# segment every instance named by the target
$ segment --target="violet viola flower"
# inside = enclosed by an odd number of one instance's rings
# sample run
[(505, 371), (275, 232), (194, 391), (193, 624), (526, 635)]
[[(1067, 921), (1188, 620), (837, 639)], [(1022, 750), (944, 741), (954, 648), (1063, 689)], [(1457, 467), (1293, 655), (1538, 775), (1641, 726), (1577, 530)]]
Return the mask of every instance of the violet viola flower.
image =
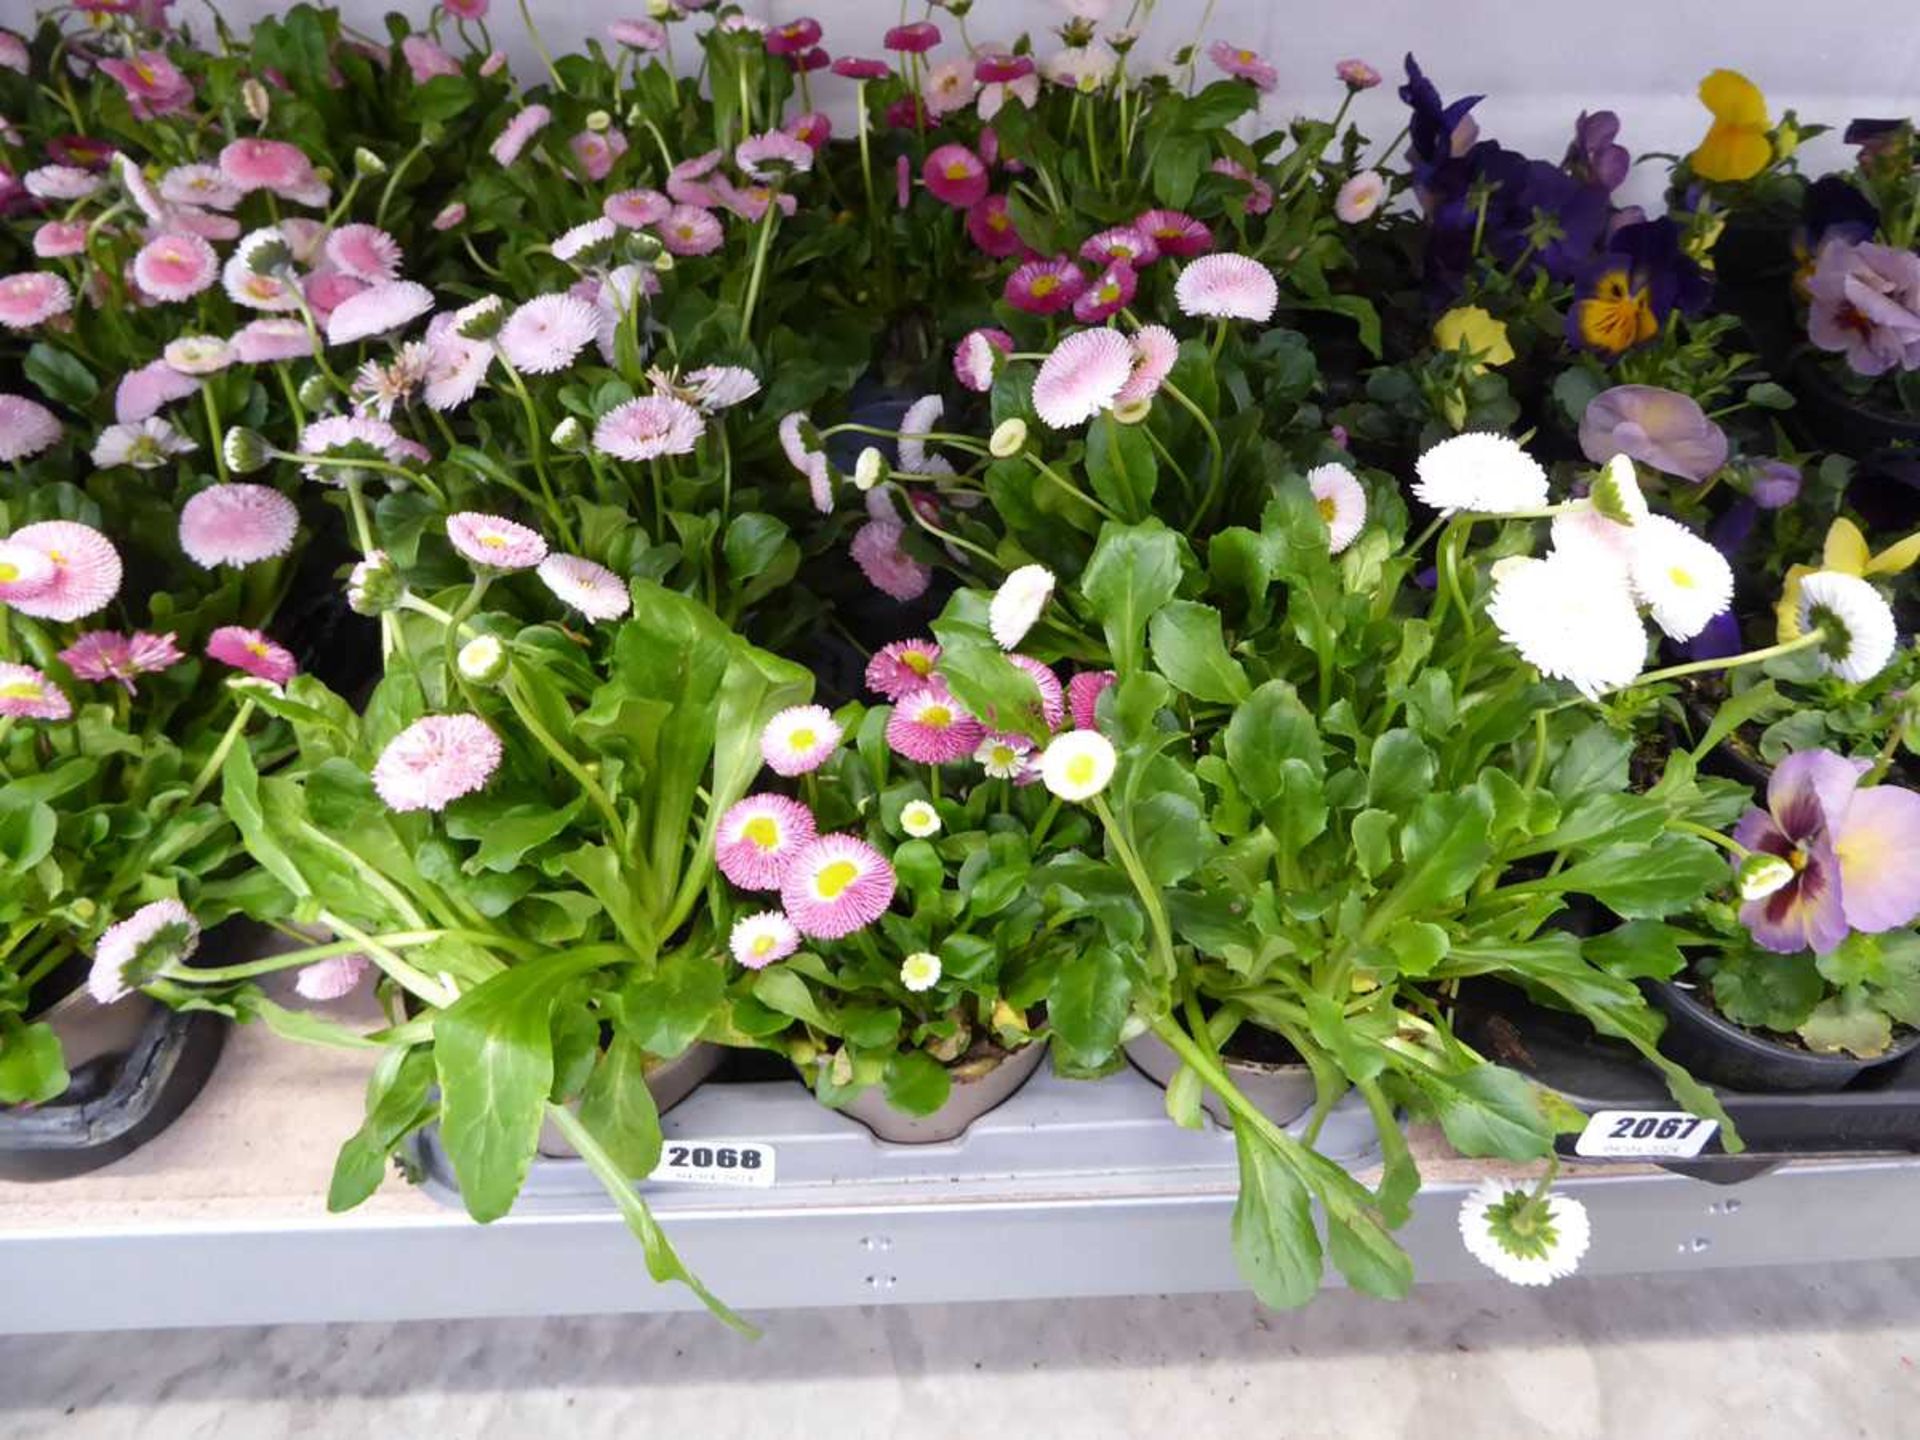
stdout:
[(1762, 509), (1778, 509), (1790, 504), (1798, 497), (1803, 485), (1803, 474), (1800, 468), (1786, 461), (1775, 458), (1759, 461), (1752, 467), (1750, 492), (1752, 503)]
[(1603, 464), (1619, 453), (1662, 472), (1700, 484), (1726, 463), (1730, 446), (1726, 435), (1689, 396), (1658, 387), (1627, 384), (1604, 391), (1590, 402), (1580, 421), (1579, 436), (1582, 451), (1594, 464)]
[(1470, 120), (1470, 112), (1484, 96), (1472, 95), (1446, 105), (1410, 53), (1405, 58), (1407, 82), (1398, 89), (1399, 98), (1410, 108), (1408, 149), (1416, 185), (1425, 185), (1434, 171), (1442, 162), (1460, 155), (1477, 139), (1477, 126)]
[(1768, 809), (1750, 809), (1735, 827), (1734, 838), (1747, 849), (1784, 858), (1796, 873), (1778, 892), (1744, 904), (1739, 914), (1758, 946), (1777, 953), (1795, 953), (1807, 947), (1823, 955), (1837, 948), (1852, 931), (1877, 933), (1909, 924), (1920, 915), (1920, 871), (1911, 862), (1920, 849), (1920, 795), (1897, 786), (1859, 786), (1865, 766), (1822, 749), (1792, 754), (1775, 769), (1768, 786)]
[(1816, 347), (1843, 355), (1856, 374), (1873, 376), (1895, 369), (1920, 371), (1920, 254), (1871, 243), (1852, 244), (1836, 238), (1822, 247), (1809, 287), (1808, 337)]
[(1622, 124), (1615, 112), (1605, 110), (1591, 113), (1582, 112), (1576, 123), (1573, 141), (1562, 165), (1578, 179), (1611, 192), (1624, 182), (1631, 168), (1631, 157), (1628, 151), (1616, 142)]
[(1669, 314), (1676, 309), (1691, 314), (1703, 309), (1711, 293), (1711, 281), (1681, 247), (1679, 229), (1670, 218), (1619, 227), (1608, 239), (1606, 252), (1588, 266), (1575, 302), (1569, 308), (1566, 326), (1568, 343), (1611, 359), (1658, 337)]

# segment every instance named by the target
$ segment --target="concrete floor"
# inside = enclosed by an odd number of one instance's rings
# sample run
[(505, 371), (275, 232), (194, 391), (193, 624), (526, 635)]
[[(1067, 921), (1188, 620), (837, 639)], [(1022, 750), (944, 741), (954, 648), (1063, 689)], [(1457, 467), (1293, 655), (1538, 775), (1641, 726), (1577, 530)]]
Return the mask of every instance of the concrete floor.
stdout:
[(1824, 1440), (1916, 1434), (1912, 1406), (1920, 1344), (1920, 1262), (1575, 1281), (1542, 1293), (1487, 1285), (1432, 1287), (1398, 1307), (1331, 1292), (1302, 1314), (1272, 1315), (1242, 1295), (796, 1312), (765, 1315), (765, 1338), (747, 1343), (695, 1316), (272, 1328), (0, 1339), (0, 1436), (12, 1440), (365, 1440), (377, 1436), (485, 1440), (831, 1435), (834, 1440), (1013, 1436), (1295, 1440), (1529, 1436), (1544, 1440), (1759, 1440), (1817, 1430)]

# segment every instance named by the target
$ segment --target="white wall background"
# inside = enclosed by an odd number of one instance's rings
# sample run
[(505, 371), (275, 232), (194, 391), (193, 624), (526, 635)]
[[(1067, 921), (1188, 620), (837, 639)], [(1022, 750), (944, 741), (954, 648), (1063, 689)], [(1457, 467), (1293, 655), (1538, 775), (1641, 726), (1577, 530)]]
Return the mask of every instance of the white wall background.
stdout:
[[(1612, 108), (1623, 117), (1622, 142), (1634, 153), (1691, 149), (1707, 121), (1693, 94), (1700, 77), (1719, 65), (1741, 70), (1763, 88), (1776, 118), (1785, 108), (1838, 128), (1855, 115), (1920, 115), (1920, 0), (1371, 0), (1215, 0), (1205, 35), (1257, 49), (1280, 68), (1281, 86), (1265, 100), (1264, 116), (1275, 123), (1299, 112), (1329, 115), (1339, 96), (1330, 68), (1340, 57), (1364, 57), (1388, 75), (1388, 83), (1358, 99), (1354, 113), (1368, 134), (1380, 142), (1397, 132), (1405, 113), (1394, 94), (1403, 53), (1412, 50), (1449, 100), (1469, 92), (1487, 95), (1477, 111), (1483, 133), (1540, 158), (1558, 159), (1579, 110)], [(778, 22), (809, 14), (823, 23), (830, 52), (878, 54), (881, 30), (902, 17), (899, 0), (747, 0), (747, 9)], [(618, 16), (645, 13), (645, 0), (527, 0), (555, 53), (574, 46)], [(1064, 0), (977, 0), (967, 26), (975, 41), (1007, 40), (1030, 28), (1042, 53), (1050, 48), (1041, 33), (1065, 14)], [(1154, 60), (1199, 31), (1205, 0), (1160, 0), (1144, 50)], [(525, 80), (539, 73), (512, 0), (493, 0), (492, 28)], [(378, 34), (385, 11), (398, 7), (424, 19), (428, 0), (340, 0), (352, 21)], [(237, 23), (281, 8), (275, 0), (227, 0), (222, 10)], [(1636, 199), (1658, 196), (1663, 172), (1651, 165), (1638, 168), (1629, 190)], [(1829, 137), (1810, 153), (1813, 164), (1838, 162), (1838, 137)], [(1114, 26), (1122, 22), (1130, 0), (1113, 0)], [(941, 16), (950, 44), (958, 41), (951, 19)], [(821, 92), (842, 83), (821, 76)]]

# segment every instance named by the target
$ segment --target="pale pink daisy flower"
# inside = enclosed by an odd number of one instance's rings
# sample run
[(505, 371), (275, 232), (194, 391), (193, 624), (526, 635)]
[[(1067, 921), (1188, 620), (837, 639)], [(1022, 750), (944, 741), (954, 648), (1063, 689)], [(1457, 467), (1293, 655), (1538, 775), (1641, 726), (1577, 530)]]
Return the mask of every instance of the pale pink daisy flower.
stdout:
[(708, 210), (688, 204), (677, 204), (658, 225), (658, 235), (665, 250), (678, 257), (694, 257), (709, 254), (719, 249), (725, 240), (720, 221)]
[(136, 693), (135, 676), (163, 671), (186, 658), (177, 646), (175, 634), (158, 635), (142, 632), (129, 635), (105, 631), (94, 631), (83, 635), (58, 654), (61, 661), (81, 680), (97, 683), (111, 681), (121, 684), (129, 694)]
[(618, 229), (615, 223), (604, 216), (569, 228), (551, 242), (550, 249), (555, 258), (569, 264), (596, 264), (607, 258)]
[(757, 222), (765, 216), (770, 206), (777, 203), (783, 215), (790, 216), (797, 212), (798, 202), (793, 195), (776, 191), (765, 185), (736, 186), (722, 176), (714, 181), (714, 187), (719, 204), (730, 213), (749, 222)]
[(595, 337), (599, 322), (593, 306), (567, 293), (549, 293), (525, 302), (510, 315), (497, 336), (498, 349), (507, 362), (520, 371), (532, 374), (551, 374), (566, 369)]
[(716, 149), (683, 161), (671, 168), (665, 184), (668, 194), (676, 203), (699, 207), (711, 207), (718, 203), (717, 196), (712, 187), (705, 182), (717, 171), (722, 153)]
[(597, 451), (623, 460), (640, 462), (666, 455), (692, 454), (705, 428), (705, 422), (694, 407), (671, 395), (638, 397), (615, 408), (600, 419), (594, 428), (592, 444)]
[(10, 69), (22, 75), (29, 74), (30, 57), (26, 42), (18, 35), (8, 30), (0, 30), (0, 68)]
[(48, 677), (32, 666), (0, 661), (0, 717), (14, 719), (64, 720), (72, 715), (71, 701)]
[(742, 889), (762, 891), (778, 890), (796, 855), (816, 837), (816, 821), (810, 810), (796, 800), (773, 793), (747, 796), (730, 807), (722, 817), (717, 830), (715, 864), (725, 878)]
[(870, 583), (893, 599), (904, 603), (918, 598), (926, 592), (932, 580), (932, 568), (912, 558), (903, 548), (904, 528), (898, 520), (882, 518), (870, 520), (856, 531), (849, 545), (850, 553)]
[(222, 565), (240, 567), (287, 555), (298, 529), (298, 511), (293, 502), (274, 488), (255, 484), (227, 483), (212, 486), (193, 495), (181, 509), (178, 537), (183, 550), (196, 564), (209, 569)]
[(1160, 254), (1184, 259), (1203, 254), (1212, 248), (1213, 240), (1212, 233), (1205, 224), (1184, 212), (1168, 209), (1155, 209), (1143, 213), (1134, 220), (1132, 227), (1152, 241)]
[(615, 193), (607, 197), (602, 206), (602, 215), (624, 228), (639, 229), (656, 224), (671, 212), (674, 202), (657, 190), (635, 189)]
[(980, 90), (972, 60), (964, 57), (943, 62), (930, 68), (926, 74), (920, 93), (928, 115), (937, 119), (960, 110), (973, 103)]
[(614, 21), (607, 26), (607, 34), (618, 44), (641, 53), (651, 53), (659, 51), (667, 44), (668, 36), (664, 25), (654, 19), (640, 18), (622, 18)]
[(597, 183), (607, 178), (618, 159), (629, 149), (629, 142), (619, 130), (609, 130), (602, 132), (584, 130), (569, 138), (568, 149), (584, 178), (591, 183)]
[(403, 258), (402, 247), (393, 236), (371, 224), (356, 223), (343, 226), (327, 235), (324, 244), (326, 257), (340, 270), (370, 284), (384, 283), (398, 278)]
[(334, 956), (303, 966), (296, 973), (294, 984), (295, 992), (305, 999), (322, 1002), (342, 999), (355, 990), (371, 967), (371, 962), (365, 955), (355, 953)]
[(537, 567), (538, 577), (561, 602), (591, 620), (600, 621), (619, 619), (631, 610), (631, 595), (626, 582), (611, 570), (590, 560), (568, 554), (549, 554)]
[(37, 258), (62, 258), (85, 252), (89, 231), (88, 222), (51, 220), (39, 226), (34, 233), (33, 248)]
[(1219, 174), (1246, 184), (1249, 190), (1244, 202), (1245, 213), (1251, 216), (1263, 215), (1271, 211), (1275, 197), (1272, 185), (1248, 167), (1228, 157), (1219, 157), (1209, 166), (1212, 173)]
[(455, 201), (447, 204), (435, 215), (430, 223), (435, 231), (444, 232), (454, 229), (464, 223), (468, 214), (468, 208), (463, 202)]
[(230, 346), (224, 337), (212, 335), (186, 335), (171, 341), (163, 348), (162, 357), (167, 365), (184, 375), (199, 377), (218, 373), (230, 367), (234, 357)]
[(806, 438), (803, 429), (808, 419), (802, 412), (795, 412), (783, 417), (778, 426), (778, 438), (788, 461), (808, 481), (811, 498), (816, 509), (822, 514), (831, 513), (834, 499), (831, 469), (825, 453), (812, 447)]
[(1056, 583), (1055, 576), (1046, 566), (1028, 563), (1008, 573), (989, 603), (989, 629), (995, 641), (1003, 650), (1012, 651), (1037, 622), (1052, 597)]
[(1382, 74), (1374, 67), (1361, 59), (1344, 59), (1337, 63), (1335, 69), (1336, 76), (1351, 89), (1357, 91), (1373, 88), (1382, 82)]
[(96, 192), (103, 182), (95, 173), (76, 166), (62, 165), (48, 165), (27, 171), (21, 178), (21, 183), (30, 195), (40, 199), (54, 201), (72, 201), (85, 198)]
[(36, 401), (18, 395), (0, 394), (0, 462), (9, 464), (29, 459), (51, 448), (61, 437), (63, 427), (51, 411)]
[(218, 155), (218, 169), (231, 186), (242, 192), (267, 189), (286, 198), (301, 199), (317, 182), (311, 162), (297, 147), (286, 142), (256, 137), (248, 137), (228, 143)]
[(944, 400), (937, 392), (917, 398), (901, 417), (897, 447), (901, 470), (916, 475), (948, 475), (953, 474), (951, 465), (947, 460), (928, 451), (927, 442), (944, 413)]
[(239, 204), (243, 193), (216, 166), (196, 163), (175, 167), (162, 176), (159, 186), (160, 197), (172, 205), (197, 206), (219, 211), (230, 211)]
[(77, 522), (55, 520), (26, 525), (7, 537), (11, 545), (37, 551), (53, 564), (53, 578), (30, 587), (29, 593), (19, 593), (11, 586), (0, 584), (0, 599), (26, 615), (57, 621), (74, 621), (101, 610), (118, 594), (124, 572), (117, 549), (98, 531)]
[(782, 131), (777, 130), (746, 138), (734, 149), (734, 159), (741, 171), (754, 180), (768, 183), (811, 170), (814, 162), (814, 149), (804, 141)]
[(357, 408), (363, 413), (370, 413), (389, 421), (395, 409), (411, 404), (424, 387), (429, 373), (430, 348), (425, 342), (413, 341), (398, 346), (387, 363), (368, 359), (360, 368), (351, 387), (351, 393)]
[(317, 323), (324, 329), (335, 311), (348, 301), (371, 291), (374, 287), (362, 280), (332, 266), (330, 262), (323, 262), (322, 267), (309, 273), (298, 282), (307, 306)]
[[(392, 425), (375, 417), (358, 415), (325, 416), (306, 425), (300, 434), (300, 450), (304, 455), (341, 459), (377, 459), (397, 463), (402, 453), (401, 438)], [(348, 466), (307, 464), (302, 467), (307, 478), (333, 484), (345, 484), (348, 477)]]
[(151, 417), (135, 424), (115, 424), (102, 431), (92, 450), (91, 457), (96, 467), (106, 469), (124, 465), (143, 470), (158, 469), (167, 464), (172, 457), (193, 452), (198, 446), (165, 420)]
[(842, 728), (826, 708), (818, 705), (787, 707), (770, 718), (763, 729), (760, 741), (761, 754), (767, 766), (777, 774), (789, 778), (815, 771), (830, 758), (842, 738)]
[(445, 531), (454, 549), (477, 568), (506, 571), (533, 568), (546, 558), (548, 549), (545, 539), (532, 529), (511, 520), (478, 512), (464, 511), (448, 515)]
[(1007, 656), (1009, 661), (1033, 679), (1040, 695), (1040, 713), (1038, 717), (1050, 731), (1058, 728), (1066, 716), (1065, 694), (1063, 686), (1054, 671), (1043, 662), (1023, 654), (1014, 653)]
[(55, 579), (55, 563), (39, 550), (0, 539), (0, 603), (22, 596), (31, 596), (47, 589)]
[(1125, 337), (1112, 329), (1101, 328), (1078, 331), (1061, 341), (1042, 364), (1033, 382), (1033, 405), (1040, 419), (1052, 428), (1063, 429), (1083, 423), (1113, 405), (1133, 373), (1133, 348)]
[(501, 167), (511, 167), (519, 158), (525, 148), (551, 121), (551, 111), (544, 105), (534, 104), (521, 111), (510, 120), (489, 148), (492, 156)]
[(695, 406), (710, 414), (734, 407), (756, 396), (762, 389), (759, 378), (750, 370), (737, 366), (707, 366), (692, 371), (686, 377)]
[(433, 79), (445, 76), (457, 76), (461, 74), (461, 64), (446, 50), (423, 35), (413, 34), (405, 37), (401, 42), (402, 55), (416, 85), (423, 85)]
[(425, 404), (436, 412), (450, 411), (469, 402), (487, 375), (494, 357), (493, 347), (484, 341), (464, 338), (451, 328), (429, 341), (423, 392)]
[(241, 363), (254, 364), (282, 362), (309, 358), (315, 353), (313, 339), (302, 320), (290, 318), (263, 318), (248, 323), (230, 337), (234, 358)]
[(940, 652), (939, 644), (927, 639), (911, 639), (886, 644), (871, 658), (865, 672), (865, 683), (869, 689), (891, 701), (896, 701), (913, 692), (925, 688), (934, 675)]
[(372, 771), (372, 784), (383, 802), (397, 814), (424, 810), (438, 813), (456, 800), (484, 789), (499, 767), (504, 751), (500, 738), (480, 717), (465, 713), (423, 717), (399, 733), (383, 749)]
[(1386, 196), (1387, 182), (1377, 171), (1368, 170), (1356, 174), (1343, 183), (1336, 196), (1334, 210), (1336, 217), (1345, 224), (1357, 224), (1371, 217), (1379, 208)]
[(875, 922), (889, 908), (898, 883), (891, 865), (877, 849), (853, 835), (832, 834), (816, 838), (795, 856), (780, 886), (783, 909), (799, 933), (812, 938), (837, 940)]
[(300, 309), (302, 294), (296, 282), (281, 274), (254, 269), (251, 255), (242, 247), (230, 255), (222, 267), (221, 280), (224, 291), (234, 303), (251, 309), (273, 312), (290, 312)]
[(937, 765), (970, 757), (984, 735), (984, 727), (953, 698), (944, 681), (936, 677), (930, 683), (898, 700), (885, 728), (888, 746), (905, 758), (917, 763)]
[(1276, 67), (1252, 50), (1234, 46), (1224, 41), (1215, 41), (1208, 49), (1209, 58), (1225, 73), (1253, 84), (1261, 92), (1269, 92), (1277, 86), (1278, 76)]
[(349, 297), (334, 308), (326, 321), (326, 334), (329, 345), (350, 344), (399, 329), (433, 309), (433, 296), (425, 286), (409, 281), (393, 281), (374, 285)]
[(1197, 258), (1182, 271), (1175, 285), (1175, 298), (1183, 314), (1197, 318), (1240, 319), (1261, 322), (1270, 320), (1278, 304), (1278, 285), (1272, 271), (1262, 263), (1247, 256), (1231, 253), (1216, 253)]
[(784, 914), (778, 911), (765, 911), (740, 918), (731, 929), (728, 943), (730, 952), (737, 963), (748, 969), (757, 970), (795, 953), (800, 945), (800, 934)]
[(1016, 347), (1013, 337), (1005, 331), (989, 327), (980, 327), (967, 333), (954, 348), (953, 371), (963, 386), (978, 393), (991, 391), (1000, 357), (1012, 353)]
[(115, 176), (144, 218), (151, 224), (160, 225), (168, 219), (171, 207), (164, 201), (139, 165), (124, 152), (116, 152), (113, 157), (112, 166)]
[(1116, 408), (1148, 402), (1157, 394), (1178, 360), (1179, 342), (1170, 330), (1161, 325), (1147, 325), (1131, 336), (1130, 376), (1113, 400)]
[(115, 393), (115, 418), (121, 423), (136, 423), (154, 415), (164, 406), (196, 395), (200, 388), (200, 381), (175, 369), (163, 359), (157, 359), (122, 376)]
[(90, 995), (99, 1005), (110, 1005), (127, 996), (135, 986), (145, 982), (162, 966), (191, 957), (197, 946), (201, 926), (179, 900), (165, 899), (143, 905), (127, 918), (104, 930), (97, 942), (87, 984)]
[(192, 234), (213, 242), (227, 242), (237, 239), (242, 231), (239, 222), (232, 216), (214, 213), (191, 206), (175, 206), (170, 209), (164, 218), (165, 226), (177, 232)]
[(1367, 512), (1367, 500), (1364, 488), (1344, 464), (1330, 463), (1313, 468), (1307, 475), (1308, 484), (1322, 518), (1329, 528), (1330, 554), (1339, 555), (1357, 538), (1365, 524)]
[(1078, 672), (1067, 683), (1067, 701), (1075, 729), (1089, 730), (1097, 729), (1097, 707), (1100, 696), (1117, 683), (1117, 674), (1110, 670)]
[(68, 282), (59, 275), (43, 271), (28, 271), (0, 278), (0, 326), (13, 330), (22, 330), (36, 327), (71, 310), (74, 297)]
[(240, 626), (223, 626), (213, 631), (206, 642), (205, 651), (208, 657), (277, 686), (283, 686), (299, 672), (293, 654), (258, 630)]

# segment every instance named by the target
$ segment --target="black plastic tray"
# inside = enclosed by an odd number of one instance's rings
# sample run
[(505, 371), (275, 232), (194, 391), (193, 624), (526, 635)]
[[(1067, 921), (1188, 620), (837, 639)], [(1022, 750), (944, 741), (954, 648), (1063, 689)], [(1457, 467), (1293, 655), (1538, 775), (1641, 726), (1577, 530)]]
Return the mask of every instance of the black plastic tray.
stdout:
[(91, 1074), (78, 1073), (66, 1096), (43, 1105), (0, 1108), (0, 1181), (51, 1181), (86, 1173), (123, 1158), (170, 1125), (203, 1089), (223, 1048), (229, 1022), (208, 1012), (178, 1013), (157, 1005), (128, 1051), (89, 1062), (101, 1068)]
[[(1920, 1152), (1920, 1053), (1869, 1071), (1845, 1089), (1827, 1093), (1754, 1094), (1713, 1087), (1748, 1149), (1729, 1157), (1716, 1134), (1698, 1159), (1652, 1161), (1674, 1172), (1723, 1183), (1749, 1178), (1790, 1159), (1844, 1154)], [(1583, 1111), (1678, 1109), (1661, 1076), (1626, 1045), (1597, 1035), (1584, 1020), (1534, 1004), (1516, 990), (1503, 986), (1473, 986), (1462, 992), (1455, 1020), (1459, 1037), (1493, 1061), (1513, 1068), (1555, 1091)], [(1562, 1156), (1576, 1159), (1575, 1136), (1566, 1134), (1557, 1143)]]

